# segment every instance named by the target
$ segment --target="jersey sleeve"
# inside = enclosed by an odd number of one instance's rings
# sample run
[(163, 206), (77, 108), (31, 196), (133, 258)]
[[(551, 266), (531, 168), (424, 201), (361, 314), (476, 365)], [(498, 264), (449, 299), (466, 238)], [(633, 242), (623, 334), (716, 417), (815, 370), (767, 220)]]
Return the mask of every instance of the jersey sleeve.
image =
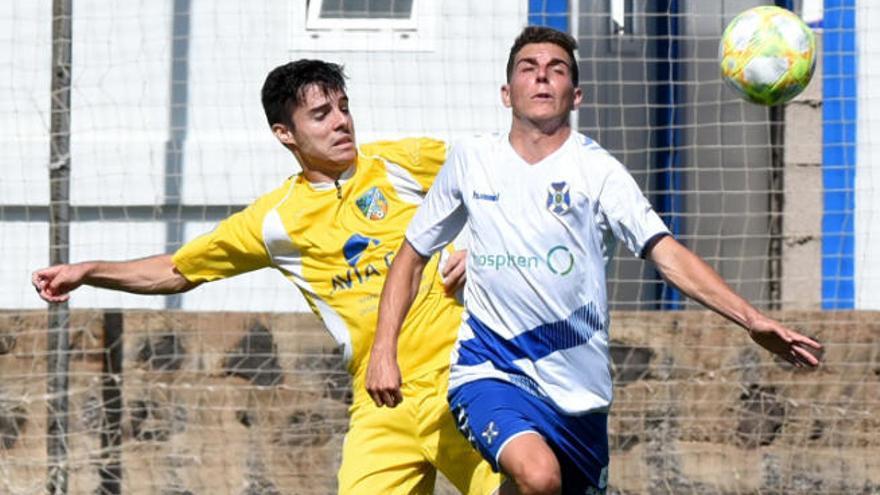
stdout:
[(611, 230), (616, 238), (625, 244), (634, 255), (644, 257), (646, 249), (654, 244), (659, 239), (671, 233), (641, 191), (633, 178), (619, 162), (611, 158), (614, 162), (599, 194), (599, 206)]
[(409, 138), (397, 141), (383, 141), (366, 144), (361, 149), (363, 154), (379, 156), (403, 168), (420, 185), (422, 194), (429, 190), (446, 159), (447, 149), (445, 142), (429, 138)]
[(210, 282), (266, 267), (271, 265), (271, 259), (264, 242), (262, 232), (263, 218), (277, 201), (272, 193), (262, 197), (245, 209), (230, 216), (222, 221), (211, 231), (184, 244), (173, 256), (173, 262), (177, 270), (190, 282)]
[(463, 161), (462, 156), (454, 147), (446, 163), (442, 168), (437, 176), (424, 201), (409, 224), (405, 235), (407, 240), (420, 255), (427, 257), (432, 255), (453, 241), (463, 228), (467, 220), (467, 213), (462, 194), (461, 181)]

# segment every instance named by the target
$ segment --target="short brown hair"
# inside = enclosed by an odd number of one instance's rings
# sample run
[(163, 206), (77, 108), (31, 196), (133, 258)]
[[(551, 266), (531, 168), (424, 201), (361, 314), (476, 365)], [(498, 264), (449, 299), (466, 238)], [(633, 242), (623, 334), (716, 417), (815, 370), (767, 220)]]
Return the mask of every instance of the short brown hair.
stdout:
[(263, 106), (269, 125), (280, 123), (292, 126), (290, 118), (291, 112), (304, 102), (306, 91), (311, 85), (315, 85), (326, 94), (332, 91), (346, 92), (345, 77), (343, 66), (321, 60), (300, 59), (278, 66), (267, 75), (261, 93), (261, 98)]
[(577, 42), (570, 34), (547, 27), (541, 26), (527, 26), (516, 39), (510, 51), (509, 58), (507, 64), (507, 82), (510, 82), (513, 72), (515, 58), (519, 51), (527, 44), (546, 43), (551, 43), (556, 45), (565, 50), (569, 57), (571, 62), (570, 67), (573, 86), (577, 87), (579, 82), (579, 74), (577, 61), (573, 53), (577, 48)]

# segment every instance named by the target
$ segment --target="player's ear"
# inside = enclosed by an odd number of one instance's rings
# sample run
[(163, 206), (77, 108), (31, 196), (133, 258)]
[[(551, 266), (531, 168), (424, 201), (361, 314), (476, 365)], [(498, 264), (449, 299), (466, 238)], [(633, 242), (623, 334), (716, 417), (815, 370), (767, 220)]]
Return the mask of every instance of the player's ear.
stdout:
[(510, 89), (509, 84), (505, 84), (501, 86), (501, 97), (503, 105), (508, 108), (511, 108)]
[(574, 90), (573, 97), (574, 95), (573, 102), (573, 106), (572, 110), (576, 110), (580, 105), (582, 101), (583, 97), (583, 93), (580, 87), (576, 87)]
[(292, 129), (288, 126), (280, 123), (276, 123), (271, 126), (272, 131), (275, 136), (280, 142), (286, 146), (297, 146), (296, 140)]

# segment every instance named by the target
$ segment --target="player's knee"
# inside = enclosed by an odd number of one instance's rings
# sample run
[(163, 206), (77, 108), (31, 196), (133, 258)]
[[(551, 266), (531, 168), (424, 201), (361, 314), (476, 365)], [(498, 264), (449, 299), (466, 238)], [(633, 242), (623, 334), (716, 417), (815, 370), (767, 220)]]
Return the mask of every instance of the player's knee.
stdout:
[(550, 465), (545, 468), (537, 469), (537, 467), (532, 469), (526, 470), (518, 475), (515, 480), (518, 488), (522, 495), (558, 495), (561, 491), (561, 475), (558, 468), (554, 469)]
[(533, 494), (559, 494), (561, 490), (561, 470), (560, 465), (554, 453), (541, 437), (534, 435), (523, 435), (514, 439), (502, 452), (499, 459), (501, 466), (514, 481), (520, 495)]
[(550, 495), (560, 494), (561, 490), (561, 476), (560, 467), (556, 459), (551, 455), (532, 455), (526, 462), (519, 465), (515, 473), (511, 473), (521, 494)]

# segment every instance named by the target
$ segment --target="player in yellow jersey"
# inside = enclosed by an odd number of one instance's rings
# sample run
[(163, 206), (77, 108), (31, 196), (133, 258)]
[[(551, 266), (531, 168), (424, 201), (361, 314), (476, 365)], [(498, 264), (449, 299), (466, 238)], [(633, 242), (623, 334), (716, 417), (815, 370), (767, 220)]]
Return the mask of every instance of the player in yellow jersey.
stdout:
[(262, 89), (262, 103), (271, 128), (277, 139), (293, 153), (303, 170), (241, 211), (222, 221), (213, 231), (185, 244), (174, 254), (120, 262), (94, 261), (48, 267), (33, 273), (33, 283), (40, 296), (49, 303), (67, 301), (70, 292), (82, 284), (143, 294), (181, 293), (204, 283), (267, 267), (275, 268), (296, 286), (342, 348), (353, 382), (353, 405), (338, 478), (340, 494), (432, 494), (438, 469), (462, 492), (472, 494), (495, 493), (502, 480), (457, 431), (446, 403), (449, 358), (463, 309), (447, 292), (464, 279), (462, 253), (432, 259), (421, 281), (419, 295), (401, 334), (399, 352), (406, 402), (393, 410), (376, 408), (365, 390), (364, 377), (375, 330), (379, 297), (393, 254), (398, 251), (408, 224), (446, 157), (445, 143), (425, 138), (367, 144), (358, 149), (341, 66), (316, 60), (298, 60), (271, 70)]

